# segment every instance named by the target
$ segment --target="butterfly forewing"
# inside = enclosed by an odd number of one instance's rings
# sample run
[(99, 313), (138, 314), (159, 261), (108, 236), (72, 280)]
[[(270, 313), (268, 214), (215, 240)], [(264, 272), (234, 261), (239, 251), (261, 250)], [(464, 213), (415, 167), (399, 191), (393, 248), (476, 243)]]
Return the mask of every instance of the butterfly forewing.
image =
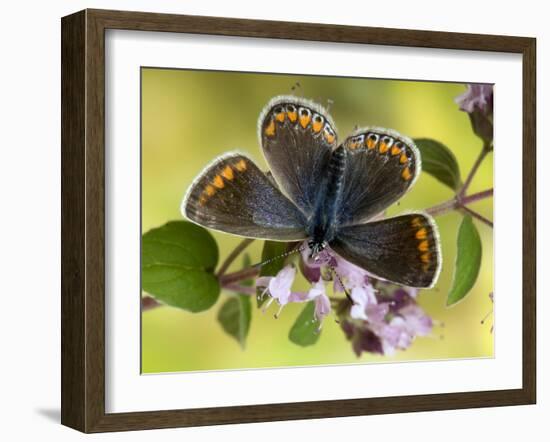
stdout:
[(312, 213), (318, 192), (330, 158), (331, 152), (336, 146), (336, 132), (334, 124), (326, 111), (320, 106), (310, 101), (291, 96), (281, 96), (276, 98), (269, 103), (261, 114), (258, 125), (259, 136), (263, 152), (275, 180), (282, 191), (308, 216)]
[(306, 236), (304, 227), (305, 220), (303, 215), (279, 190), (272, 182), (256, 165), (253, 161), (241, 154), (229, 154), (221, 157), (208, 167), (203, 172), (193, 183), (182, 204), (182, 213), (190, 220), (202, 226), (242, 236), (282, 241), (303, 240)]
[(424, 214), (408, 214), (389, 219), (352, 226), (341, 227), (335, 239), (330, 245), (335, 251), (345, 259), (363, 268), (377, 277), (407, 286), (423, 288), (432, 286), (437, 279), (441, 263), (441, 258), (438, 233), (432, 218)]
[(361, 224), (384, 210), (399, 199), (411, 188), (420, 172), (421, 164), (417, 149), (412, 141), (394, 131), (378, 128), (365, 128), (358, 130), (344, 141), (348, 154), (341, 200), (340, 221), (341, 225), (350, 225)]

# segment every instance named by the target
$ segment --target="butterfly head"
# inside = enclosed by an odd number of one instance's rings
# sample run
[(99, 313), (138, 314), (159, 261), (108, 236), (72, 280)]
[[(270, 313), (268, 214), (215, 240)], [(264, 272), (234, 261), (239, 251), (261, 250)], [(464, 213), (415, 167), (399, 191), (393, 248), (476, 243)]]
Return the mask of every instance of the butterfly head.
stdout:
[(326, 249), (327, 245), (328, 244), (324, 241), (321, 242), (313, 240), (309, 240), (311, 241), (308, 241), (308, 246), (310, 250), (309, 258), (316, 260), (321, 252)]

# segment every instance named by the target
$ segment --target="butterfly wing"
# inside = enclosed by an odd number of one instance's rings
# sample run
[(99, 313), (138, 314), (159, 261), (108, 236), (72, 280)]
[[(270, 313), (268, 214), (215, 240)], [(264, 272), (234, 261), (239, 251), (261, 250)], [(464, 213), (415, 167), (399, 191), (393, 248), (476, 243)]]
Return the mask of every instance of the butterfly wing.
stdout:
[(299, 207), (306, 216), (311, 215), (326, 168), (332, 151), (336, 146), (337, 140), (335, 126), (327, 112), (320, 106), (310, 101), (291, 96), (280, 96), (270, 101), (261, 114), (258, 124), (259, 136), (263, 152), (272, 174), (282, 192)]
[(254, 162), (242, 154), (230, 153), (219, 158), (206, 168), (190, 187), (182, 203), (181, 209), (184, 216), (195, 223), (205, 227), (241, 236), (282, 241), (292, 241), (305, 239), (306, 235), (304, 228), (305, 220), (303, 214), (292, 204), (257, 166)]
[(364, 128), (356, 131), (342, 143), (348, 152), (340, 207), (338, 211), (341, 215), (340, 224), (345, 225), (361, 224), (384, 210), (404, 195), (413, 185), (421, 170), (421, 160), (417, 149), (412, 140), (393, 131), (379, 128)]
[(414, 213), (360, 225), (340, 227), (335, 239), (329, 245), (345, 259), (363, 268), (377, 277), (396, 283), (412, 287), (426, 288), (434, 285), (438, 277), (441, 265), (441, 255), (439, 245), (439, 238), (435, 222), (429, 215)]

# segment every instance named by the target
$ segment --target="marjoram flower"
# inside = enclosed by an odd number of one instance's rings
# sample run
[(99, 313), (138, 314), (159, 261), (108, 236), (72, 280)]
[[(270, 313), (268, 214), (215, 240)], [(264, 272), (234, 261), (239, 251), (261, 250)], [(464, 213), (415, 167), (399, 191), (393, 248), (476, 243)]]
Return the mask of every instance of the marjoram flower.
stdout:
[(467, 90), (455, 99), (461, 110), (468, 113), (469, 115), (473, 130), (484, 142), (488, 146), (492, 145), (493, 135), (493, 86), (486, 84), (466, 84)]
[(291, 265), (287, 265), (274, 276), (259, 277), (256, 281), (256, 287), (263, 288), (262, 297), (267, 293), (270, 297), (263, 309), (265, 312), (275, 299), (280, 306), (275, 316), (278, 317), (285, 305), (291, 302), (301, 302), (315, 301), (315, 318), (321, 326), (323, 318), (329, 314), (331, 310), (330, 301), (326, 294), (324, 282), (320, 280), (313, 285), (308, 292), (301, 292), (291, 291), (291, 287), (296, 276), (296, 268)]
[(341, 316), (341, 326), (348, 339), (351, 341), (354, 351), (358, 356), (363, 352), (377, 353), (385, 355), (392, 355), (396, 349), (403, 350), (409, 347), (417, 336), (425, 336), (430, 334), (432, 329), (432, 320), (416, 302), (415, 297), (410, 290), (406, 290), (383, 281), (376, 281), (375, 297), (364, 292), (352, 291), (352, 297), (356, 303), (350, 311), (349, 316)]
[(262, 296), (269, 295), (264, 311), (275, 301), (279, 304), (278, 316), (285, 305), (291, 302), (315, 302), (315, 318), (321, 326), (322, 321), (331, 311), (331, 303), (326, 293), (327, 284), (332, 281), (334, 293), (347, 292), (353, 303), (346, 298), (336, 301), (336, 313), (339, 322), (355, 353), (360, 356), (362, 352), (377, 353), (387, 355), (393, 354), (396, 349), (404, 350), (409, 347), (417, 336), (424, 336), (431, 333), (432, 321), (416, 303), (417, 289), (397, 286), (378, 279), (359, 267), (345, 260), (328, 247), (312, 260), (307, 243), (303, 243), (300, 264), (301, 272), (312, 285), (307, 292), (292, 292), (291, 288), (296, 276), (296, 268), (288, 264), (274, 276), (257, 278), (256, 287), (263, 288)]

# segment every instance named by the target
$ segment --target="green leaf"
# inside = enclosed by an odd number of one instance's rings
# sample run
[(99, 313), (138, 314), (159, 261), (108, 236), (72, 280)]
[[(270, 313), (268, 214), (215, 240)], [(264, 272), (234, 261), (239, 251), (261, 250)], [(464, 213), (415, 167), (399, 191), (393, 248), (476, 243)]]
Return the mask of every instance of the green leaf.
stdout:
[(220, 291), (219, 283), (213, 272), (218, 260), (218, 248), (214, 239), (206, 229), (185, 221), (174, 221), (149, 231), (142, 236), (142, 289), (153, 296), (162, 303), (194, 312), (202, 311), (209, 308), (217, 301)]
[[(262, 250), (261, 263), (272, 259), (274, 260), (262, 266), (260, 270), (260, 276), (275, 276), (285, 265), (285, 258), (273, 259), (281, 256), (287, 251), (288, 243), (282, 242), (270, 241), (266, 240)], [(257, 295), (257, 307), (260, 308), (267, 298), (265, 296), (261, 298)]]
[(213, 271), (218, 261), (218, 247), (212, 235), (205, 229), (195, 224), (185, 221), (172, 221), (158, 228), (151, 229), (142, 236), (142, 266), (162, 263), (195, 268), (201, 268), (209, 271)]
[(219, 297), (220, 287), (217, 279), (213, 274), (203, 270), (184, 267), (171, 267), (161, 264), (148, 266), (142, 269), (142, 286), (145, 291), (150, 294), (163, 303), (171, 306), (181, 308), (193, 312), (198, 312), (206, 310), (213, 306)]
[(454, 190), (458, 190), (461, 186), (461, 182), (459, 166), (455, 156), (451, 150), (440, 142), (430, 139), (415, 139), (414, 141), (420, 152), (422, 161), (422, 170), (426, 172), (447, 186)]
[(274, 259), (282, 255), (287, 252), (288, 243), (282, 242), (270, 241), (266, 240), (262, 250), (261, 263), (272, 259), (274, 260), (267, 264), (263, 265), (260, 271), (260, 276), (274, 276), (284, 267), (285, 263), (285, 259), (281, 257), (280, 259)]
[(447, 298), (447, 306), (453, 305), (464, 298), (474, 285), (478, 276), (480, 268), (482, 253), (482, 246), (479, 234), (470, 215), (464, 217), (458, 232), (457, 243), (457, 254), (452, 287)]
[(314, 301), (309, 301), (298, 317), (291, 328), (289, 334), (289, 340), (300, 346), (309, 346), (316, 343), (320, 336), (319, 323), (314, 316), (315, 305)]
[(251, 322), (251, 303), (249, 295), (239, 294), (230, 297), (222, 306), (218, 314), (218, 320), (222, 326), (225, 332), (237, 340), (243, 349), (244, 349)]

